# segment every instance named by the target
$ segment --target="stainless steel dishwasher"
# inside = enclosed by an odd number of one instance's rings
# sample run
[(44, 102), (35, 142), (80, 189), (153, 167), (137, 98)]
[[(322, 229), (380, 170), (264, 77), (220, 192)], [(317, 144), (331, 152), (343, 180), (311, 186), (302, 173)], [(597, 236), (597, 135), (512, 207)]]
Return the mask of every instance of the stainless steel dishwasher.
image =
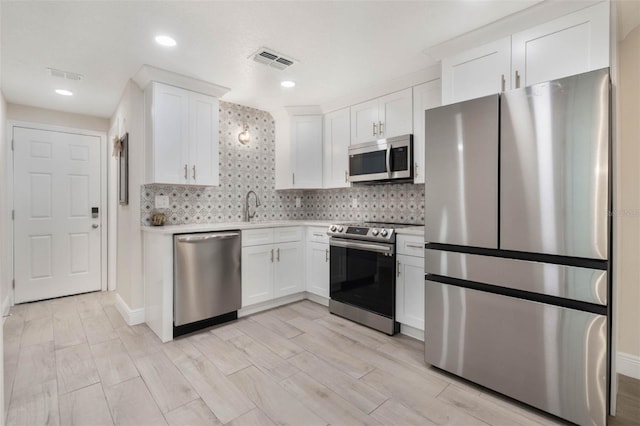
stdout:
[(237, 311), (241, 306), (241, 239), (239, 231), (174, 235), (174, 337), (216, 324), (237, 319)]

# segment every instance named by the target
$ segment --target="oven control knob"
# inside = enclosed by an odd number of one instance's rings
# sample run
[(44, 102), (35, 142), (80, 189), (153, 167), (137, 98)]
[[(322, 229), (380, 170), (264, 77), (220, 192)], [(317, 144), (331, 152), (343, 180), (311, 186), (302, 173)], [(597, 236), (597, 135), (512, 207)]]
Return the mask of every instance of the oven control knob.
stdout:
[(330, 227), (330, 231), (333, 232), (335, 232), (337, 228), (335, 225), (331, 225)]
[(372, 231), (371, 231), (373, 236), (377, 236), (379, 232), (377, 229), (372, 229)]
[(388, 235), (388, 231), (385, 229), (384, 228), (381, 232), (381, 236), (386, 237)]
[(338, 228), (338, 232), (343, 232), (344, 229), (343, 226), (339, 226)]

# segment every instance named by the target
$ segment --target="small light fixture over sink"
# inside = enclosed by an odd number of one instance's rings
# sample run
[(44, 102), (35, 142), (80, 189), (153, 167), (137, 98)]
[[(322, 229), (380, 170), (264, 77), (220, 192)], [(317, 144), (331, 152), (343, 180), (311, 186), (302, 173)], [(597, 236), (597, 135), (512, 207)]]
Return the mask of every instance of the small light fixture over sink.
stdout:
[(173, 47), (177, 45), (176, 41), (172, 37), (165, 35), (157, 35), (155, 38), (156, 43), (157, 43), (162, 46), (167, 47)]
[(73, 92), (69, 90), (65, 89), (56, 89), (55, 92), (56, 93), (63, 96), (72, 96), (73, 94)]
[(285, 80), (281, 82), (281, 86), (285, 88), (291, 88), (295, 87), (296, 83), (293, 81), (287, 80)]
[(244, 124), (243, 129), (238, 135), (238, 141), (243, 145), (245, 145), (249, 143), (250, 139), (249, 129), (249, 125), (248, 124)]

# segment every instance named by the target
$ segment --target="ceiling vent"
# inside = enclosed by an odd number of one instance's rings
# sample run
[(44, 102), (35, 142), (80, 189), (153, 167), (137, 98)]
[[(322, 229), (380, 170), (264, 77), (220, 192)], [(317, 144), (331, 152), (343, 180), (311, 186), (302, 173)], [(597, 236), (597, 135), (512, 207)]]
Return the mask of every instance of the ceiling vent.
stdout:
[(76, 73), (61, 70), (52, 68), (47, 68), (47, 71), (50, 76), (55, 77), (61, 78), (74, 81), (78, 81), (83, 80), (83, 75)]
[(283, 70), (294, 64), (297, 61), (291, 58), (287, 58), (273, 50), (264, 47), (259, 49), (248, 57), (253, 57), (254, 61), (264, 64), (268, 66)]

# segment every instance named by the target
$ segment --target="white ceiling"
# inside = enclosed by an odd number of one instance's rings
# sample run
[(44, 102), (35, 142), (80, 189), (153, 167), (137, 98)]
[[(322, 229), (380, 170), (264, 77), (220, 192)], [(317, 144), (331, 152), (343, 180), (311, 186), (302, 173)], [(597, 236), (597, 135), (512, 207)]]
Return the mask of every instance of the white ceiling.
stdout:
[[(1, 86), (7, 102), (104, 117), (112, 115), (126, 83), (144, 63), (231, 88), (223, 100), (270, 110), (287, 105), (318, 105), (378, 83), (426, 68), (434, 64), (432, 59), (422, 52), (428, 48), (538, 3), (539, 0), (449, 0), (445, 1), (69, 1), (1, 1)], [(270, 68), (246, 58), (263, 45), (301, 61), (284, 72)], [(47, 75), (47, 66), (83, 74), (85, 78), (77, 84)], [(179, 43), (175, 48), (167, 49), (156, 45), (152, 38), (159, 33), (172, 35)], [(76, 95), (69, 98), (56, 95), (53, 90), (60, 87), (70, 88)], [(278, 83), (285, 78), (298, 82), (294, 89), (282, 89)]]

